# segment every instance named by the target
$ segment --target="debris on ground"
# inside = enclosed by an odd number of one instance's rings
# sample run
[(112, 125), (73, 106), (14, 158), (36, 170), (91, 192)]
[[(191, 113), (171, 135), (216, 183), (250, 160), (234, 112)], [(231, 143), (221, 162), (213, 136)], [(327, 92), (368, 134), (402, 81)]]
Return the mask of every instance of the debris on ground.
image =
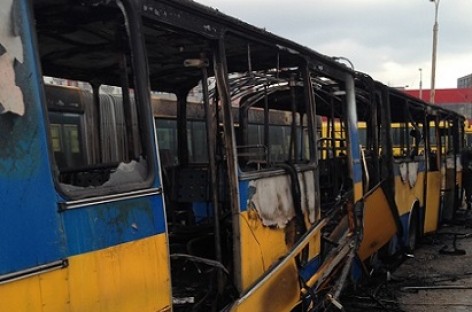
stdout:
[(472, 229), (470, 228), (472, 217), (469, 210), (458, 210), (459, 215), (454, 225), (445, 225), (434, 235), (424, 237), (412, 258), (404, 257), (402, 263), (390, 272), (386, 270), (375, 272), (374, 276), (366, 283), (354, 289), (346, 289), (342, 301), (345, 312), (372, 311), (403, 312), (438, 312), (442, 311), (453, 312), (472, 311)]

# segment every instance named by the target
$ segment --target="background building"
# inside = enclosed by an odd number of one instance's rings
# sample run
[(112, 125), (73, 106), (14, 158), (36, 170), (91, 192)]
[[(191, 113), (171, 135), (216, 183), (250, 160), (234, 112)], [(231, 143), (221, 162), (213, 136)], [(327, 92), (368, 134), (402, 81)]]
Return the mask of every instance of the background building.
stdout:
[(472, 74), (470, 74), (468, 75), (457, 79), (457, 88), (472, 88)]
[[(468, 88), (444, 89), (435, 89), (435, 105), (445, 106), (445, 107), (465, 116), (470, 122), (472, 119), (472, 86)], [(430, 94), (430, 89), (422, 89), (422, 99), (429, 102)], [(403, 91), (409, 94), (419, 98), (420, 91), (417, 89), (411, 89)]]
[[(466, 120), (465, 129), (465, 146), (471, 148), (472, 148), (472, 85), (466, 88), (446, 89), (435, 89), (435, 105), (439, 105), (456, 112), (465, 116)], [(430, 90), (426, 89), (427, 90), (422, 89), (422, 99), (429, 102), (430, 94)], [(406, 93), (419, 98), (420, 90), (416, 89), (417, 90), (402, 90)], [(458, 85), (460, 79), (469, 77), (472, 80), (472, 74), (458, 79)], [(469, 85), (471, 83), (469, 79)], [(467, 79), (462, 80), (466, 81)]]

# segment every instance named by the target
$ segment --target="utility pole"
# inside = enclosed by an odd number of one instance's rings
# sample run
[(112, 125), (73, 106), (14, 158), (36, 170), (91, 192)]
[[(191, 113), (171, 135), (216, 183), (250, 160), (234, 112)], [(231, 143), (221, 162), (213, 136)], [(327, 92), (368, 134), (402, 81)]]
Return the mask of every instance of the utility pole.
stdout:
[(422, 68), (419, 68), (420, 77), (419, 84), (419, 97), (422, 101), (423, 100), (423, 96), (422, 83)]
[(437, 38), (439, 26), (438, 21), (438, 14), (439, 4), (440, 0), (431, 0), (429, 1), (434, 2), (435, 6), (435, 16), (433, 30), (433, 40), (432, 61), (431, 80), (430, 101), (433, 105), (435, 102), (435, 86), (436, 64), (436, 60), (437, 42)]

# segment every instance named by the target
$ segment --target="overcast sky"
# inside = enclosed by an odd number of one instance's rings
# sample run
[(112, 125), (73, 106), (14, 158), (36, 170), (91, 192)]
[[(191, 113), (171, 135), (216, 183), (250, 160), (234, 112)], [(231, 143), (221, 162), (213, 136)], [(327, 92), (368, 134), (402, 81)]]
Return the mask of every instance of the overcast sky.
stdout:
[[(326, 55), (347, 57), (353, 62), (356, 70), (366, 72), (374, 78), (391, 86), (407, 86), (414, 89), (419, 88), (420, 72), (422, 67), (423, 88), (430, 88), (434, 14), (435, 4), (427, 0), (197, 0), (195, 1), (212, 7), (224, 13), (311, 48)], [(439, 25), (436, 76), (436, 88), (456, 88), (458, 78), (472, 73), (472, 0), (441, 0), (439, 7)]]

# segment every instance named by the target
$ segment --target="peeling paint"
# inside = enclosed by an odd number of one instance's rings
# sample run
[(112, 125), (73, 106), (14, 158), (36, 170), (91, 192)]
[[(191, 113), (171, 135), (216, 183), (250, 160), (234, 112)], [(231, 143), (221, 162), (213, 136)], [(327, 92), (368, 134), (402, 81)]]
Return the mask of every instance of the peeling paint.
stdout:
[(407, 183), (407, 181), (412, 189), (416, 184), (418, 176), (419, 163), (417, 162), (404, 162), (399, 165), (399, 168), (401, 176), (403, 183)]
[[(290, 179), (287, 175), (254, 180), (249, 183), (248, 211), (250, 207), (256, 211), (264, 226), (285, 228), (295, 216), (295, 213), (291, 191)], [(311, 171), (298, 175), (302, 196), (302, 211), (309, 216), (309, 220), (313, 223), (315, 220), (315, 208), (314, 181)]]
[[(13, 0), (3, 0), (0, 9), (0, 44), (2, 48), (0, 58), (0, 91), (0, 114), (11, 112), (21, 116), (25, 114), (25, 109), (22, 90), (16, 85), (15, 62), (23, 63), (23, 44), (20, 37), (15, 34), (15, 30), (13, 16)], [(4, 92), (4, 90), (8, 90), (8, 92)]]
[(292, 202), (292, 196), (290, 191), (289, 178), (288, 176), (279, 176), (263, 179), (256, 180), (250, 182), (249, 187), (255, 190), (252, 197), (249, 197), (249, 201), (248, 206), (253, 206), (257, 211), (265, 226), (275, 226), (283, 229), (287, 224), (295, 215), (295, 213)]
[(302, 208), (304, 213), (308, 213), (309, 220), (312, 225), (315, 221), (316, 216), (315, 209), (315, 202), (316, 204), (315, 197), (316, 199), (315, 192), (315, 181), (313, 173), (314, 172), (308, 171), (303, 174), (300, 183), (301, 192), (302, 196)]
[(413, 188), (416, 184), (418, 176), (418, 172), (419, 166), (418, 162), (413, 162), (408, 164), (409, 178), (409, 183), (411, 188)]

